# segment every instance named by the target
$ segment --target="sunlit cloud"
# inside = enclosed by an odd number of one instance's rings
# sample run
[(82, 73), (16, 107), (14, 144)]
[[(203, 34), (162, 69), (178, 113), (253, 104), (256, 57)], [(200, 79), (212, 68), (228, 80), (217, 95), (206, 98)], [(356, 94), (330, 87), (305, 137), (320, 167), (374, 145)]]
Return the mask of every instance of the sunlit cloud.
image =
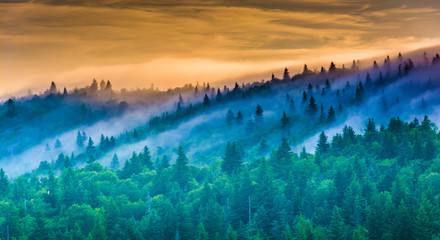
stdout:
[(370, 1), (346, 0), (330, 1), (316, 0), (263, 2), (259, 1), (149, 1), (47, 1), (1, 3), (0, 52), (1, 60), (0, 95), (11, 94), (31, 88), (41, 88), (53, 80), (59, 81), (61, 85), (72, 86), (89, 82), (94, 76), (115, 81), (115, 87), (135, 88), (148, 86), (153, 83), (163, 89), (188, 83), (207, 82), (243, 81), (248, 76), (255, 76), (258, 81), (274, 69), (281, 69), (285, 66), (296, 67), (304, 63), (319, 65), (329, 61), (348, 62), (353, 58), (360, 59), (439, 44), (440, 32), (433, 22), (440, 20), (438, 3), (422, 0), (417, 7), (409, 1)]

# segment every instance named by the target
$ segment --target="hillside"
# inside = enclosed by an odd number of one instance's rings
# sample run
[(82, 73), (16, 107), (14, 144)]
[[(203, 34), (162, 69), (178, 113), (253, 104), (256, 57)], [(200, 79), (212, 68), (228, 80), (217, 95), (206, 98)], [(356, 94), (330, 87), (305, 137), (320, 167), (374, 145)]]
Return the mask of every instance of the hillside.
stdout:
[(151, 88), (132, 91), (111, 89), (111, 82), (93, 80), (91, 85), (78, 89), (60, 91), (54, 82), (45, 93), (8, 100), (0, 107), (0, 155), (0, 239), (328, 239), (439, 239), (440, 185), (440, 134), (438, 130), (440, 98), (440, 57), (423, 55), (411, 59), (400, 54), (395, 58), (386, 57), (381, 65), (375, 61), (369, 68), (363, 68), (354, 60), (352, 66), (338, 68), (334, 63), (318, 72), (312, 71), (305, 65), (302, 74), (291, 75), (286, 67), (283, 76), (231, 87), (212, 87), (207, 83), (160, 91)]

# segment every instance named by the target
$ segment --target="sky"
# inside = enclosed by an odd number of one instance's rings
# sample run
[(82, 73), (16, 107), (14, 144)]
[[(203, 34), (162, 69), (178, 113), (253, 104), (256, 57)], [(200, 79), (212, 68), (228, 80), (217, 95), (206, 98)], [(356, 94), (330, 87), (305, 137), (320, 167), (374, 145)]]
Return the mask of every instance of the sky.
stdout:
[(0, 0), (0, 96), (8, 96), (31, 90), (37, 92), (47, 88), (53, 80), (60, 86), (73, 87), (89, 84), (93, 78), (110, 80), (115, 88), (134, 89), (155, 86), (163, 90), (188, 83), (209, 82), (213, 85), (254, 80), (269, 79), (271, 70), (281, 77), (284, 67), (289, 67), (294, 74), (306, 63), (313, 69), (334, 60), (336, 64), (349, 63), (354, 59), (361, 59), (397, 53), (440, 44), (440, 0), (331, 0), (242, 0), (155, 0), (151, 1), (131, 0), (33, 0), (29, 1), (11, 0)]

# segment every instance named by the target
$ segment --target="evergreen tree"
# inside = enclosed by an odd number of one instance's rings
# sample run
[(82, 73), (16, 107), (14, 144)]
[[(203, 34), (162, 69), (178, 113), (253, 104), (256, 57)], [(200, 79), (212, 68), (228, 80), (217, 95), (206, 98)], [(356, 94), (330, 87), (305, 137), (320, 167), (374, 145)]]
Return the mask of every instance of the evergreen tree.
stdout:
[(413, 228), (414, 230), (413, 222), (413, 218), (412, 214), (407, 205), (402, 199), (401, 201), (396, 212), (396, 216), (391, 227), (392, 233), (394, 239), (414, 239), (414, 235)]
[(355, 104), (360, 104), (362, 102), (362, 98), (361, 91), (359, 88), (360, 87), (356, 87), (355, 95), (355, 99), (354, 100)]
[(237, 119), (237, 123), (241, 125), (243, 122), (243, 116), (241, 112), (242, 111), (238, 111), (236, 121)]
[(293, 154), (292, 153), (291, 148), (287, 140), (287, 138), (283, 138), (281, 143), (273, 154), (270, 159), (270, 163), (272, 167), (277, 174), (277, 176), (279, 176), (287, 178), (291, 166), (293, 162), (292, 163), (292, 158)]
[(333, 105), (331, 105), (328, 112), (327, 117), (327, 122), (329, 122), (330, 123), (335, 121), (336, 120), (336, 116), (334, 115), (336, 115), (335, 111), (332, 106)]
[(296, 108), (295, 109), (295, 104), (292, 98), (290, 101), (289, 111), (290, 109), (291, 112), (295, 112)]
[(141, 163), (142, 165), (147, 167), (149, 170), (153, 170), (154, 169), (154, 165), (151, 159), (151, 155), (148, 147), (146, 145), (143, 150), (142, 158), (141, 159)]
[(14, 100), (10, 99), (8, 99), (7, 104), (7, 116), (11, 117), (15, 115), (16, 114), (16, 110)]
[(50, 94), (56, 94), (57, 93), (57, 89), (56, 85), (52, 80), (51, 85), (49, 91)]
[(263, 119), (263, 110), (261, 106), (259, 105), (257, 105), (255, 113), (255, 121), (257, 122), (261, 122)]
[(93, 154), (91, 155), (90, 155), (87, 161), (87, 164), (91, 164), (95, 162), (96, 160)]
[(229, 125), (232, 124), (235, 118), (234, 114), (230, 108), (227, 112), (226, 117), (226, 121)]
[(198, 226), (197, 234), (197, 238), (195, 239), (200, 240), (209, 240), (208, 232), (206, 230), (202, 222), (200, 222)]
[(431, 239), (434, 233), (438, 231), (438, 227), (439, 215), (440, 212), (438, 207), (431, 202), (428, 198), (425, 193), (420, 204), (415, 217), (414, 222), (414, 239)]
[(368, 121), (365, 132), (364, 137), (365, 140), (368, 145), (370, 145), (375, 141), (377, 140), (377, 133), (378, 135), (377, 129), (375, 124), (374, 119), (368, 119)]
[(222, 164), (222, 171), (223, 171), (230, 175), (238, 170), (238, 169), (242, 164), (242, 160), (241, 155), (238, 150), (236, 145), (237, 144), (228, 142), (226, 146), (225, 153)]
[(207, 94), (205, 94), (203, 101), (203, 106), (207, 107), (208, 106), (210, 105), (210, 100)]
[(369, 88), (371, 86), (372, 82), (372, 80), (370, 75), (367, 71), (367, 73), (365, 81), (366, 87)]
[[(302, 103), (306, 103), (308, 100), (308, 98), (306, 93), (304, 90), (303, 94)], [(311, 87), (311, 84), (308, 85)]]
[(106, 90), (105, 89), (106, 84), (104, 80), (102, 79), (99, 85), (100, 87), (101, 92), (102, 90)]
[(80, 132), (78, 130), (78, 134), (76, 136), (76, 146), (78, 146), (78, 148), (83, 148), (84, 146), (84, 140)]
[(309, 72), (307, 64), (304, 64), (303, 73), (304, 74), (308, 73)]
[(160, 165), (162, 169), (166, 169), (166, 168), (170, 167), (170, 164), (167, 156), (165, 155), (164, 155), (161, 160)]
[(326, 118), (324, 111), (324, 107), (322, 103), (321, 105), (320, 110), (320, 115), (319, 120), (321, 123), (325, 122)]
[(289, 122), (289, 120), (285, 111), (284, 110), (283, 115), (281, 119), (281, 124), (282, 128), (284, 128), (288, 126)]
[(3, 169), (4, 168), (0, 168), (0, 198), (5, 197), (8, 192), (8, 187), (9, 183), (8, 178), (5, 173)]
[(314, 99), (313, 96), (311, 96), (309, 102), (308, 106), (307, 106), (306, 110), (308, 114), (313, 116), (315, 113), (316, 115), (316, 113), (318, 109)]
[(98, 84), (96, 80), (97, 79), (93, 79), (92, 83), (90, 87), (91, 92), (96, 92), (98, 89)]
[(331, 89), (331, 84), (328, 78), (326, 79), (325, 88), (327, 89)]
[(338, 207), (334, 206), (332, 213), (331, 220), (329, 228), (328, 238), (331, 240), (339, 240), (347, 238), (345, 237), (346, 227), (344, 223)]
[(54, 144), (54, 149), (59, 149), (63, 146), (62, 145), (59, 139), (56, 139), (55, 146)]
[(327, 153), (330, 147), (330, 145), (327, 140), (328, 139), (323, 130), (320, 134), (316, 150), (318, 152), (321, 154), (323, 154)]
[(217, 102), (221, 102), (222, 100), (222, 94), (219, 88), (217, 90), (216, 100)]
[(188, 159), (181, 145), (179, 145), (178, 152), (178, 156), (174, 165), (175, 177), (175, 181), (178, 182), (181, 188), (185, 187), (189, 180), (189, 178)]
[(111, 91), (112, 89), (112, 85), (110, 81), (108, 80), (106, 84), (106, 87), (104, 88), (108, 91)]
[(89, 156), (93, 154), (95, 154), (96, 150), (96, 146), (95, 148), (94, 143), (92, 139), (90, 138), (92, 137), (89, 137), (88, 144), (87, 143), (86, 152), (88, 156), (89, 154)]
[(119, 169), (120, 166), (119, 159), (116, 153), (115, 153), (113, 157), (111, 162), (110, 167), (115, 170), (118, 169)]
[(329, 69), (329, 72), (334, 72), (336, 70), (336, 66), (335, 66), (334, 62), (331, 62)]
[(291, 78), (289, 72), (287, 68), (285, 68), (284, 71), (283, 76), (283, 80), (286, 81), (290, 80)]

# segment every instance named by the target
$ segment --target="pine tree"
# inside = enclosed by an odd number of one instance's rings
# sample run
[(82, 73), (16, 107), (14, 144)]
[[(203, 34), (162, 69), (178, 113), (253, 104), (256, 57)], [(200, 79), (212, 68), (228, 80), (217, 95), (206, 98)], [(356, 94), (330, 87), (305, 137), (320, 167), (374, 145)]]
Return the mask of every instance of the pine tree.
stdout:
[(216, 100), (217, 102), (221, 102), (222, 100), (222, 94), (219, 88), (217, 90)]
[(102, 134), (101, 133), (100, 139), (99, 148), (101, 151), (105, 151), (106, 147), (107, 147), (104, 135)]
[(76, 141), (77, 146), (82, 149), (84, 146), (84, 141), (83, 137), (80, 132), (81, 131), (78, 131)]
[(16, 110), (14, 100), (10, 99), (8, 99), (7, 104), (7, 116), (11, 117), (15, 115), (16, 114)]
[(164, 155), (161, 160), (160, 165), (162, 169), (166, 169), (166, 168), (170, 167), (170, 164), (167, 156), (165, 155)]
[(313, 116), (318, 110), (317, 104), (315, 103), (315, 99), (311, 95), (309, 102), (309, 103), (306, 110), (309, 115)]
[(104, 80), (102, 79), (99, 85), (100, 87), (100, 89), (101, 91), (105, 89), (106, 84)]
[(67, 156), (66, 156), (63, 163), (63, 169), (70, 168), (72, 167), (72, 164), (69, 157)]
[(287, 68), (285, 68), (283, 75), (283, 80), (286, 81), (290, 80), (291, 78), (289, 72)]
[(329, 72), (334, 72), (336, 70), (336, 66), (335, 66), (334, 62), (331, 62), (329, 69)]
[(285, 111), (284, 110), (283, 115), (281, 119), (281, 124), (282, 128), (284, 128), (288, 126), (289, 122), (289, 120)]
[(355, 95), (355, 99), (354, 100), (355, 104), (360, 104), (362, 102), (362, 98), (361, 91), (359, 88), (360, 87), (356, 87)]
[(371, 77), (369, 73), (367, 73), (365, 81), (366, 87), (369, 88), (371, 86), (372, 82), (372, 81)]
[(243, 122), (243, 116), (241, 112), (242, 111), (238, 111), (236, 121), (237, 119), (237, 124), (241, 125)]
[(308, 73), (309, 72), (307, 64), (304, 64), (303, 73), (304, 74)]
[(228, 226), (228, 227), (227, 233), (226, 236), (226, 238), (224, 239), (229, 240), (237, 240), (238, 238), (236, 230), (235, 232), (231, 225)]
[(138, 137), (139, 137), (136, 129), (134, 129), (133, 132), (133, 137), (134, 139), (138, 139)]
[(232, 124), (235, 118), (234, 114), (230, 108), (227, 112), (226, 117), (226, 121), (229, 125)]
[(95, 155), (90, 155), (88, 160), (87, 161), (88, 164), (91, 164), (95, 162), (96, 160), (94, 156)]
[(88, 144), (87, 143), (86, 152), (88, 156), (89, 154), (89, 156), (93, 154), (95, 154), (96, 150), (96, 146), (95, 148), (94, 143), (92, 139), (90, 138), (92, 137), (89, 137)]
[(439, 216), (438, 218), (439, 211), (438, 207), (432, 204), (425, 194), (424, 195), (417, 211), (414, 221), (414, 234), (415, 239), (431, 239), (434, 233), (437, 232), (438, 226)]
[(425, 148), (424, 146), (424, 150), (423, 159), (426, 161), (430, 161), (434, 159), (437, 155), (437, 151), (438, 151), (434, 144), (434, 141), (430, 135), (429, 137), (425, 137), (427, 138)]
[(142, 158), (141, 159), (141, 163), (142, 165), (147, 167), (149, 170), (153, 170), (154, 169), (154, 165), (151, 159), (151, 155), (148, 147), (146, 145), (143, 150)]
[(203, 101), (203, 106), (207, 107), (208, 106), (210, 105), (210, 100), (207, 94), (205, 94)]
[(90, 89), (92, 92), (96, 92), (98, 89), (98, 84), (96, 80), (97, 79), (93, 79), (92, 83), (90, 87)]
[(326, 118), (324, 111), (324, 107), (322, 103), (321, 105), (320, 110), (320, 115), (319, 120), (321, 123), (325, 122)]
[(277, 174), (277, 176), (279, 176), (287, 178), (291, 166), (293, 162), (292, 163), (292, 158), (293, 154), (292, 153), (291, 148), (287, 140), (287, 138), (283, 138), (281, 143), (276, 150), (272, 156), (271, 154), (270, 162), (269, 162), (272, 167)]
[(301, 215), (300, 214), (297, 221), (298, 223), (296, 235), (296, 239), (299, 240), (310, 240), (314, 239), (314, 231), (312, 223)]
[(335, 111), (332, 106), (333, 105), (331, 105), (328, 112), (327, 117), (327, 122), (330, 123), (335, 121), (336, 119)]
[(188, 159), (181, 145), (179, 145), (178, 152), (178, 156), (174, 165), (175, 177), (175, 181), (178, 182), (181, 188), (185, 187), (189, 180), (189, 178)]
[(316, 150), (318, 152), (321, 154), (323, 154), (327, 153), (330, 147), (330, 145), (327, 140), (328, 138), (325, 134), (323, 130), (320, 134)]
[(58, 93), (57, 92), (57, 88), (56, 85), (52, 80), (51, 85), (49, 91), (49, 93), (54, 94)]
[[(303, 94), (302, 103), (306, 103), (308, 100), (307, 94), (304, 90)], [(311, 87), (311, 84), (308, 85)]]
[(368, 240), (368, 231), (365, 227), (361, 226), (359, 226), (354, 229), (352, 237), (353, 240)]
[(110, 167), (115, 170), (119, 169), (120, 166), (119, 159), (116, 153), (115, 153), (112, 159)]
[(56, 139), (56, 141), (54, 147), (55, 149), (59, 149), (63, 146), (62, 145), (59, 139)]
[(393, 236), (394, 239), (414, 239), (414, 231), (413, 233), (414, 226), (413, 219), (414, 219), (411, 212), (406, 204), (402, 199), (401, 201), (396, 212), (396, 216), (394, 219), (392, 224), (391, 229)]
[(8, 188), (9, 182), (8, 178), (5, 173), (3, 169), (4, 168), (0, 168), (0, 198), (5, 197), (8, 192)]
[(198, 226), (197, 235), (197, 240), (209, 240), (208, 232), (206, 230), (202, 222), (200, 222)]
[(241, 155), (238, 150), (236, 145), (237, 144), (228, 142), (225, 150), (225, 154), (223, 158), (222, 167), (222, 171), (223, 171), (230, 175), (237, 171), (240, 166), (241, 168), (242, 162)]
[(261, 106), (259, 105), (257, 105), (255, 113), (255, 121), (257, 122), (261, 122), (263, 119), (263, 110)]
[(112, 85), (110, 81), (108, 80), (106, 84), (106, 87), (104, 88), (108, 91), (111, 91), (112, 89)]
[(338, 240), (345, 239), (346, 226), (345, 225), (343, 219), (337, 206), (334, 206), (332, 213), (331, 220), (329, 228), (328, 237), (331, 240)]
[(325, 88), (327, 89), (331, 89), (331, 84), (328, 78), (327, 77), (325, 84)]
[(295, 112), (296, 108), (295, 109), (295, 104), (293, 100), (293, 99), (290, 100), (290, 104), (289, 108), (290, 112), (293, 112), (291, 113)]
[(368, 119), (368, 121), (365, 132), (364, 137), (365, 140), (368, 145), (371, 145), (375, 140), (376, 142), (378, 132), (375, 124), (374, 119)]

